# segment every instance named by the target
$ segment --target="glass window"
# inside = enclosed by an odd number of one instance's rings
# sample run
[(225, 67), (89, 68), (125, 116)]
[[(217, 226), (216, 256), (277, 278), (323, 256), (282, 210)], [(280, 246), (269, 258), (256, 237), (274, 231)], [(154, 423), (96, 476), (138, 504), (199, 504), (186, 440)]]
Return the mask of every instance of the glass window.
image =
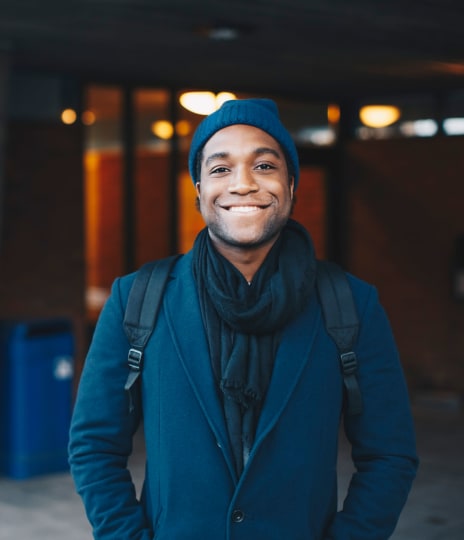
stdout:
[(123, 180), (122, 123), (122, 90), (114, 87), (88, 86), (84, 93), (82, 120), (86, 126), (84, 141), (84, 187), (85, 209), (86, 269), (86, 303), (89, 320), (95, 320), (108, 294), (114, 278), (122, 273), (123, 269), (122, 237), (123, 233)]
[(137, 267), (150, 260), (167, 256), (170, 252), (172, 205), (170, 190), (169, 186), (171, 178), (171, 143), (174, 133), (174, 129), (170, 116), (170, 96), (168, 91), (156, 89), (137, 89), (134, 93), (133, 98), (135, 133), (134, 198), (135, 211), (134, 218), (135, 263)]

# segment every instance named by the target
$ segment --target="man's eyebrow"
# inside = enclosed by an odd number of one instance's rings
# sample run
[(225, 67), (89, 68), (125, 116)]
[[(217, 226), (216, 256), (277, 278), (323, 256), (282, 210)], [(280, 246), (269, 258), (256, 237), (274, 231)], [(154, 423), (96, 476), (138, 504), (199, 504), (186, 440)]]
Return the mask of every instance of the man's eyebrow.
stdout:
[(216, 159), (223, 159), (228, 157), (230, 153), (226, 152), (217, 152), (212, 154), (206, 159), (205, 164), (206, 166)]
[[(252, 152), (257, 156), (267, 154), (271, 154), (277, 158), (282, 159), (283, 157), (278, 151), (272, 148), (268, 147), (258, 147)], [(206, 159), (205, 164), (207, 166), (216, 159), (223, 159), (229, 157), (230, 154), (227, 152), (217, 152), (212, 154)]]
[(257, 156), (269, 153), (273, 155), (278, 159), (282, 159), (284, 157), (278, 151), (273, 148), (267, 147), (258, 147), (254, 152)]

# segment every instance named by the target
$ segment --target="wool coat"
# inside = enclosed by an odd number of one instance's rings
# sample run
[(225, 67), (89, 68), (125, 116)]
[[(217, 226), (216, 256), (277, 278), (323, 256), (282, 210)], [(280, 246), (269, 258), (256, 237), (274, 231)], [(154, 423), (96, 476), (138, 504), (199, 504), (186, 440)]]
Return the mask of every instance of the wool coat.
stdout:
[[(243, 473), (237, 478), (218, 391), (213, 375), (192, 268), (192, 253), (186, 254), (172, 270), (154, 332), (146, 348), (141, 387), (141, 404), (129, 412), (129, 395), (123, 388), (128, 374), (127, 355), (129, 345), (122, 326), (125, 306), (134, 274), (116, 280), (98, 322), (82, 374), (72, 420), (69, 449), (71, 472), (98, 540), (384, 540), (391, 535), (410, 490), (417, 466), (414, 433), (407, 390), (390, 324), (373, 287), (349, 274), (361, 324), (356, 352), (359, 364), (358, 378), (364, 406), (361, 416), (343, 415), (343, 384), (336, 347), (326, 332), (316, 292), (312, 296), (305, 310), (285, 327), (276, 356), (273, 373), (258, 424), (254, 445)], [(354, 472), (343, 507), (337, 507), (337, 448), (341, 423), (351, 444)], [(138, 501), (126, 462), (132, 451), (132, 438), (143, 417), (146, 449), (146, 473), (142, 495)]]

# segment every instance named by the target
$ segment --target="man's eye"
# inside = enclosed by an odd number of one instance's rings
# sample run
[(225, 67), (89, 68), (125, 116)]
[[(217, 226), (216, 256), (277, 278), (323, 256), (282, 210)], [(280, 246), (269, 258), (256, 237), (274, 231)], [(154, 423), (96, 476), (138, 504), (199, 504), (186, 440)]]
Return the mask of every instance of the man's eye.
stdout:
[(275, 167), (268, 163), (259, 163), (256, 168), (262, 170), (267, 170), (274, 169)]
[(225, 167), (216, 167), (211, 170), (211, 174), (219, 174), (227, 172), (229, 170)]

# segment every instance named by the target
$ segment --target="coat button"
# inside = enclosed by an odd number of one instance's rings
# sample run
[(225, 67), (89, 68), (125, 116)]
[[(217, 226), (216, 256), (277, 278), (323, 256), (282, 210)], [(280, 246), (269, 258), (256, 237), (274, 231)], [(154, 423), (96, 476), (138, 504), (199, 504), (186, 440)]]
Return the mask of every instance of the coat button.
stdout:
[(235, 523), (239, 523), (243, 521), (245, 516), (244, 512), (238, 509), (237, 509), (232, 512), (232, 521)]

